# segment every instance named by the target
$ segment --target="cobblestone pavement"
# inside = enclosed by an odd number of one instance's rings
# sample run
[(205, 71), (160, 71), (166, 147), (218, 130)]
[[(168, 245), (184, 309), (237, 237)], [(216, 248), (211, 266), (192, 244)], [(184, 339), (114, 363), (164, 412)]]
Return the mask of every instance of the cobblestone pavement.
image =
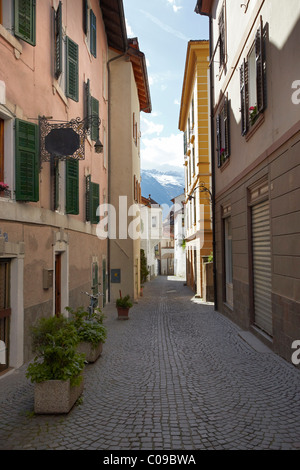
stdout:
[(263, 449), (300, 449), (300, 373), (296, 368), (268, 350), (257, 351), (240, 336), (241, 330), (223, 316), (215, 312), (213, 306), (193, 301), (191, 291), (180, 281), (160, 277), (146, 284), (143, 298), (131, 309), (129, 321), (118, 321), (115, 309), (110, 306), (106, 308), (108, 335), (102, 355), (95, 364), (86, 365), (84, 376), (84, 390), (82, 403), (76, 405), (68, 415), (40, 416), (33, 414), (33, 386), (25, 377), (25, 366), (0, 378), (0, 450), (59, 450), (144, 450)]

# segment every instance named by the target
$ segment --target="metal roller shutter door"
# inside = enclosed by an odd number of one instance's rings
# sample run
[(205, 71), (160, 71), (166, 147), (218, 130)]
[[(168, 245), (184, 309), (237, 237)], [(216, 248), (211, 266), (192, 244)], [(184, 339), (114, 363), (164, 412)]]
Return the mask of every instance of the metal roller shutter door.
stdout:
[(271, 336), (273, 335), (272, 320), (271, 282), (271, 237), (270, 222), (269, 201), (265, 201), (252, 207), (252, 231), (253, 253), (253, 268), (254, 290), (254, 306), (255, 324), (261, 329)]

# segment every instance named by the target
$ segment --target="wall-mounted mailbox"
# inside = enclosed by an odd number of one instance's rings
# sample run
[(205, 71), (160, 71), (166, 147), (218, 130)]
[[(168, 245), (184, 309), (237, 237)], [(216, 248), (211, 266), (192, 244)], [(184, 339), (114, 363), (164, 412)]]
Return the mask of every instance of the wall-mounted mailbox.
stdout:
[(48, 289), (52, 287), (53, 287), (53, 269), (43, 269), (43, 287), (44, 289)]

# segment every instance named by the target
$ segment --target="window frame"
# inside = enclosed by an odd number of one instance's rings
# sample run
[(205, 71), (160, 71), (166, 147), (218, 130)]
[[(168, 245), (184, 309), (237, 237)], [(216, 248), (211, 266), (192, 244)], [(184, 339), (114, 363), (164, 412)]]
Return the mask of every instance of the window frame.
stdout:
[(216, 118), (216, 125), (217, 147), (217, 154), (218, 168), (221, 168), (230, 157), (230, 102), (227, 96), (224, 99)]
[(58, 5), (57, 9), (54, 13), (54, 49), (55, 53), (54, 64), (54, 71), (55, 69), (54, 75), (57, 81), (63, 72), (63, 50), (62, 46), (63, 42), (62, 17), (62, 2), (60, 1)]
[(218, 39), (219, 57), (219, 71), (221, 72), (223, 69), (227, 61), (227, 45), (226, 24), (226, 7), (225, 0), (224, 0), (218, 18), (218, 29), (219, 35)]
[[(267, 23), (264, 27), (261, 15), (259, 28), (257, 29), (254, 40), (247, 55), (240, 68), (240, 83), (241, 117), (241, 130), (242, 136), (246, 136), (248, 132), (255, 124), (260, 116), (263, 114), (267, 107), (267, 83), (266, 70), (267, 68), (266, 53)], [(254, 103), (249, 101), (255, 96), (256, 102)], [(255, 60), (255, 70), (253, 70), (254, 58)], [(255, 84), (255, 89), (253, 90), (254, 82)]]

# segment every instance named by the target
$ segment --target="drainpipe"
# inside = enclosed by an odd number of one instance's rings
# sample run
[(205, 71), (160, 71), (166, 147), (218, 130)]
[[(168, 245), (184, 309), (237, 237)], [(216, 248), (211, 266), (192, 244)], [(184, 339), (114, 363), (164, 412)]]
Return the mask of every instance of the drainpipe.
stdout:
[[(110, 204), (111, 198), (111, 170), (110, 166), (111, 156), (111, 107), (110, 109), (111, 104), (111, 100), (110, 73), (110, 64), (114, 61), (126, 56), (128, 51), (128, 46), (125, 52), (117, 56), (112, 58), (107, 62), (108, 82), (108, 159), (107, 163), (108, 169), (108, 204)], [(110, 239), (108, 235), (107, 240), (107, 260), (108, 282), (108, 303), (110, 303), (111, 297), (110, 271)]]
[(211, 130), (211, 154), (212, 176), (212, 211), (213, 233), (213, 268), (214, 290), (214, 304), (215, 310), (218, 310), (217, 283), (216, 258), (216, 238), (215, 207), (215, 154), (214, 149), (215, 145), (214, 142), (215, 138), (214, 125), (214, 84), (213, 61), (212, 62), (213, 54), (213, 27), (212, 18), (213, 17), (209, 16), (209, 37), (210, 59), (210, 108)]

